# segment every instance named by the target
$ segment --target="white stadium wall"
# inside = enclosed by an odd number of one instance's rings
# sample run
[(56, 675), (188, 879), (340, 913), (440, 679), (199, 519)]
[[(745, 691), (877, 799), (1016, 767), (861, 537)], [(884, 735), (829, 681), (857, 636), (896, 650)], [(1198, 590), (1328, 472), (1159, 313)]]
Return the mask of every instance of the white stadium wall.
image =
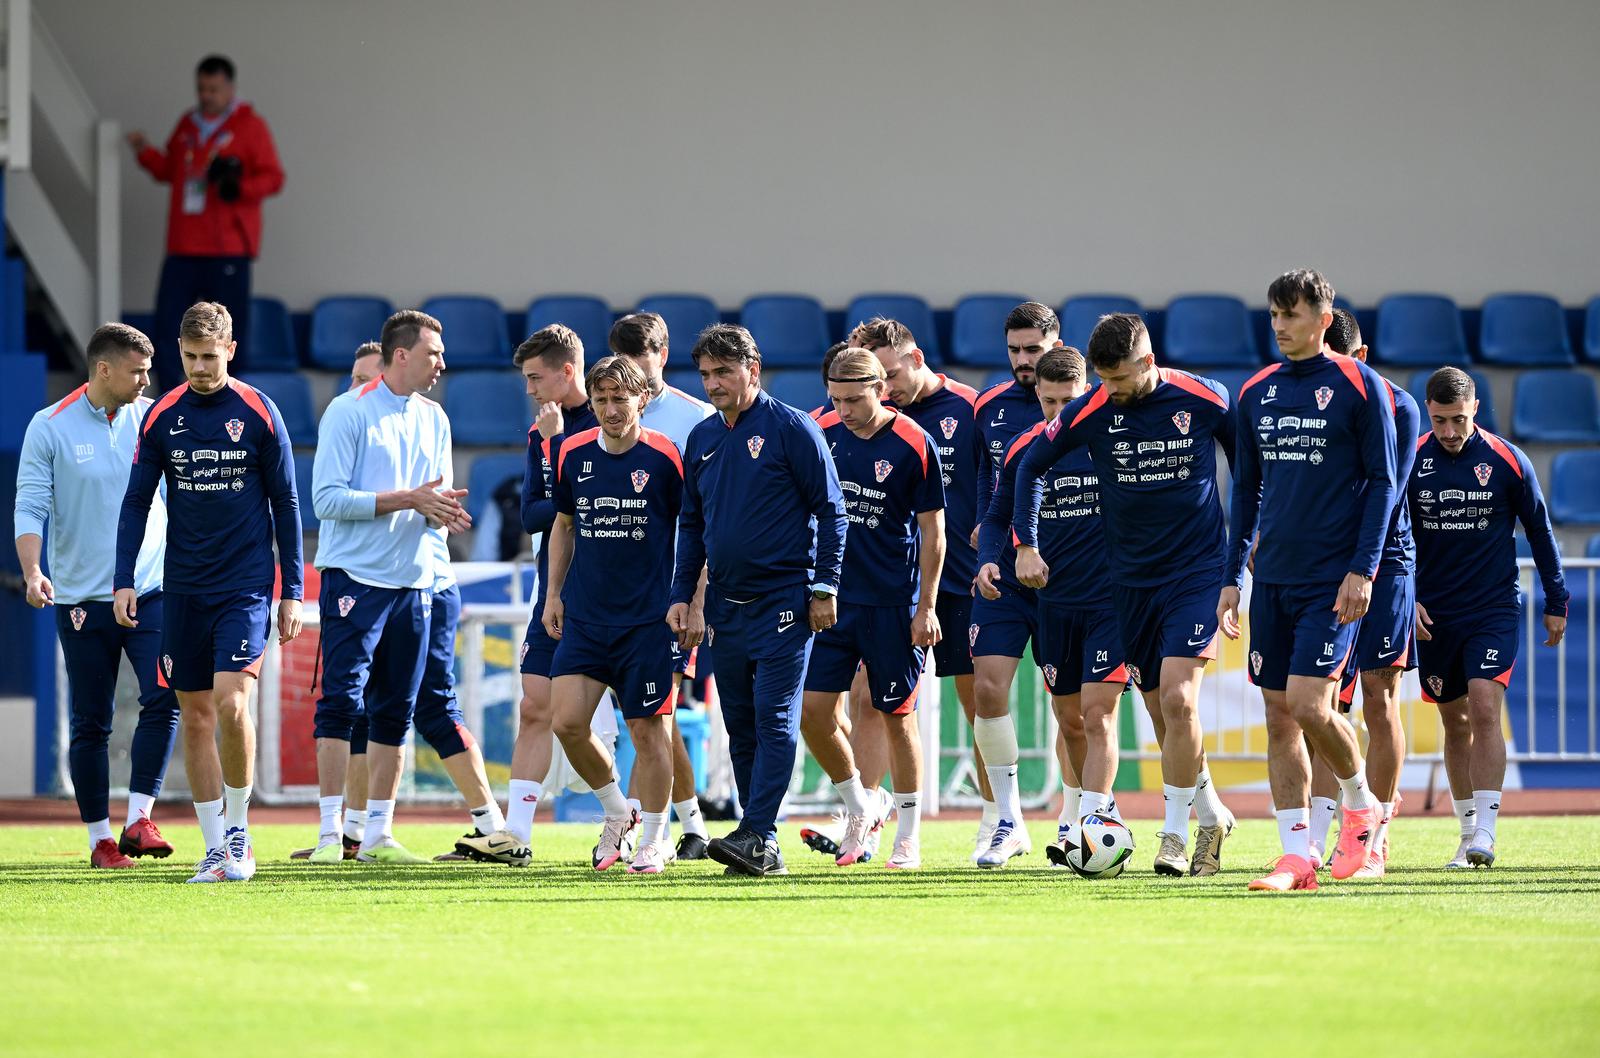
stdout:
[[(538, 292), (596, 292), (622, 308), (649, 291), (699, 290), (732, 307), (754, 291), (809, 291), (833, 306), (873, 288), (916, 291), (938, 306), (975, 290), (1018, 291), (1051, 300), (1090, 289), (1127, 292), (1155, 305), (1182, 291), (1222, 290), (1261, 304), (1267, 279), (1287, 266), (1317, 265), (1359, 304), (1403, 288), (1444, 291), (1469, 304), (1505, 287), (1548, 291), (1572, 305), (1600, 290), (1600, 135), (1600, 4), (1590, 0), (1364, 0), (1306, 5), (1283, 2), (946, 2), (440, 3), (423, 0), (246, 3), (239, 0), (54, 0), (36, 5), (101, 112), (161, 140), (192, 97), (191, 69), (201, 54), (220, 50), (240, 64), (240, 90), (272, 123), (289, 176), (284, 194), (269, 204), (256, 288), (304, 309), (324, 293), (373, 290), (404, 304), (438, 292), (483, 292), (516, 307)], [(153, 303), (166, 198), (130, 160), (124, 174), (126, 304), (137, 310)]]

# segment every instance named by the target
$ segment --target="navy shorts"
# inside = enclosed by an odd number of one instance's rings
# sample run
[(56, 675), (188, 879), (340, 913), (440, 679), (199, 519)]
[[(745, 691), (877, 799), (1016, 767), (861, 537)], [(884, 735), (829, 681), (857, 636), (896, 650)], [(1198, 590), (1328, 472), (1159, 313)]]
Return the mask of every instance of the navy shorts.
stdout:
[(258, 676), (270, 627), (270, 591), (233, 591), (185, 595), (170, 590), (165, 592), (162, 632), (162, 675), (174, 691), (194, 692), (212, 689), (215, 672), (242, 672)]
[(1411, 573), (1380, 573), (1373, 582), (1371, 603), (1359, 626), (1354, 665), (1358, 670), (1371, 671), (1392, 667), (1408, 670), (1416, 667), (1414, 642), (1415, 628), (1415, 580)]
[(1120, 636), (1114, 612), (1108, 608), (1089, 610), (1056, 606), (1041, 600), (1039, 604), (1039, 631), (1035, 649), (1040, 659), (1047, 690), (1054, 696), (1076, 695), (1086, 683), (1128, 684), (1128, 672), (1123, 660)]
[(805, 679), (806, 692), (843, 693), (850, 689), (858, 663), (866, 668), (869, 691), (874, 708), (893, 715), (913, 712), (926, 654), (925, 648), (912, 645), (910, 624), (915, 606), (874, 606), (843, 602), (838, 604), (838, 621), (833, 627), (817, 633)]
[(1431, 640), (1418, 640), (1418, 664), (1424, 698), (1432, 703), (1452, 701), (1467, 695), (1469, 679), (1490, 679), (1505, 686), (1509, 684), (1518, 654), (1522, 617), (1519, 609), (1508, 608), (1448, 618), (1434, 616), (1430, 628)]
[(373, 587), (356, 581), (338, 568), (323, 570), (320, 601), (322, 694), (315, 705), (314, 737), (350, 740), (357, 715), (365, 709), (369, 742), (392, 746), (403, 745), (411, 724), (428, 655), (432, 605), (431, 593), (412, 588)]
[(1167, 657), (1216, 659), (1217, 653), (1217, 609), (1222, 583), (1221, 575), (1213, 569), (1186, 575), (1163, 584), (1150, 586), (1113, 585), (1112, 603), (1131, 680), (1143, 689), (1159, 686), (1161, 663)]
[(461, 599), (459, 587), (452, 585), (447, 588), (433, 593), (428, 638), (427, 656), (416, 702), (414, 721), (417, 731), (433, 748), (441, 759), (447, 759), (471, 747), (474, 741), (464, 725), (464, 716), (455, 692), (454, 666), (455, 662), (455, 643), (461, 611)]
[(983, 597), (981, 593), (973, 600), (968, 640), (972, 657), (995, 655), (1021, 659), (1026, 646), (1034, 640), (1033, 655), (1036, 663), (1041, 660), (1036, 640), (1038, 629), (1038, 606), (1035, 592), (1027, 589), (1020, 590), (999, 583), (1000, 597), (993, 600)]
[(1340, 584), (1281, 585), (1254, 583), (1249, 610), (1250, 632), (1249, 676), (1252, 682), (1265, 690), (1285, 691), (1289, 675), (1340, 681), (1351, 663), (1360, 622), (1342, 624), (1334, 607)]
[(675, 674), (680, 674), (692, 681), (696, 678), (696, 671), (698, 647), (692, 648), (686, 651), (677, 645), (676, 637), (672, 636), (673, 670)]
[(557, 642), (550, 674), (552, 680), (571, 675), (585, 676), (608, 685), (615, 693), (625, 719), (632, 720), (671, 713), (676, 704), (673, 689), (675, 636), (663, 621), (631, 626), (594, 625), (567, 617), (562, 626), (563, 637)]
[(547, 634), (542, 623), (543, 608), (536, 609), (529, 623), (521, 650), (519, 667), (522, 674), (549, 678), (557, 642)]
[(941, 590), (936, 595), (935, 613), (942, 631), (942, 639), (931, 649), (938, 676), (967, 676), (973, 673), (971, 642), (969, 630), (972, 623), (973, 597), (969, 594)]

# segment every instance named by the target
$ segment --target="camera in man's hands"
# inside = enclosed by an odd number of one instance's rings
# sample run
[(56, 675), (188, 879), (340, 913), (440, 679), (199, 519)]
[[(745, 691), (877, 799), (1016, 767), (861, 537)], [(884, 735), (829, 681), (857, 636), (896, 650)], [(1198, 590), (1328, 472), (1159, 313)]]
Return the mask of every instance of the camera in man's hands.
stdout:
[(211, 163), (207, 172), (207, 180), (216, 187), (218, 196), (225, 202), (236, 202), (240, 197), (243, 165), (241, 159), (235, 156), (218, 156)]

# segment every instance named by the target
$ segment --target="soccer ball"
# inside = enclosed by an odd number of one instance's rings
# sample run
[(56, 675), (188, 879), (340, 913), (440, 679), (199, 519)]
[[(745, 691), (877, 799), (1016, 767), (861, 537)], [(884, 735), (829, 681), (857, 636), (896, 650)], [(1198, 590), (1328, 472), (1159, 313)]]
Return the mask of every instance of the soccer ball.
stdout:
[(1068, 866), (1080, 876), (1092, 879), (1114, 878), (1122, 873), (1134, 850), (1134, 840), (1130, 831), (1124, 823), (1108, 815), (1092, 814), (1085, 817), (1070, 839), (1065, 858)]

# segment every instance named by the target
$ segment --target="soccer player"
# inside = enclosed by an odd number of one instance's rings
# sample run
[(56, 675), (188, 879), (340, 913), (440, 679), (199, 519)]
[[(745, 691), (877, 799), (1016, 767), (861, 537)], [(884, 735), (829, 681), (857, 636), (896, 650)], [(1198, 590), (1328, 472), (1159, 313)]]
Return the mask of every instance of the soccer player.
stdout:
[(164, 479), (168, 513), (162, 625), (161, 679), (176, 692), (182, 720), (185, 765), (207, 851), (190, 882), (247, 881), (256, 866), (247, 826), (256, 734), (247, 708), (250, 683), (258, 674), (265, 649), (274, 583), (273, 546), (276, 542), (280, 599), (276, 616), (280, 644), (300, 634), (302, 585), (301, 528), (289, 437), (275, 405), (264, 395), (227, 375), (235, 349), (230, 315), (220, 304), (200, 301), (183, 314), (179, 345), (188, 381), (165, 394), (144, 417), (120, 513), (116, 540), (113, 615), (123, 628), (139, 627), (139, 593), (135, 574), (154, 495)]
[(840, 584), (838, 623), (817, 634), (806, 676), (801, 726), (807, 744), (845, 802), (847, 821), (836, 864), (844, 867), (862, 860), (870, 837), (885, 822), (880, 800), (865, 788), (837, 716), (839, 696), (850, 689), (858, 668), (865, 666), (870, 702), (887, 724), (897, 826), (889, 868), (920, 869), (920, 795), (923, 767), (915, 708), (926, 650), (942, 638), (936, 603), (945, 545), (943, 519), (945, 492), (937, 448), (932, 438), (909, 417), (884, 406), (885, 372), (879, 358), (864, 348), (846, 349), (832, 361), (827, 387), (835, 410), (818, 420), (840, 478), (849, 528)]
[(1475, 425), (1478, 403), (1472, 376), (1452, 366), (1434, 372), (1425, 392), (1431, 433), (1420, 439), (1407, 489), (1416, 532), (1418, 650), (1424, 697), (1438, 704), (1445, 734), (1444, 758), (1462, 830), (1461, 846), (1447, 867), (1489, 867), (1495, 860), (1496, 825), (1506, 764), (1506, 750), (1501, 720), (1505, 694), (1518, 653), (1521, 607), (1513, 528), (1520, 520), (1529, 541), (1544, 593), (1543, 621), (1547, 646), (1557, 646), (1565, 634), (1569, 596), (1546, 506), (1532, 465), (1519, 448)]
[(720, 414), (693, 428), (684, 457), (686, 480), (668, 625), (683, 638), (695, 617), (691, 605), (704, 566), (709, 572), (704, 615), (743, 819), (728, 836), (710, 841), (709, 854), (733, 872), (759, 877), (786, 873), (776, 836), (776, 819), (794, 766), (802, 684), (814, 634), (834, 625), (846, 523), (839, 479), (818, 426), (806, 416), (760, 391), (761, 355), (751, 334), (742, 327), (718, 324), (702, 332), (692, 353), (710, 401)]
[[(666, 436), (682, 452), (693, 427), (716, 412), (710, 405), (664, 382), (662, 372), (669, 355), (669, 336), (664, 318), (654, 313), (637, 313), (622, 317), (613, 326), (607, 343), (613, 353), (627, 357), (644, 373), (651, 396), (643, 411), (642, 426)], [(696, 781), (687, 748), (679, 736), (675, 718), (672, 736), (673, 760), (673, 806), (683, 830), (673, 854), (680, 860), (706, 859), (709, 836), (696, 794)], [(680, 690), (683, 678), (694, 679), (696, 650), (678, 651), (673, 684), (675, 693)]]
[[(26, 429), (18, 468), (14, 523), (16, 548), (29, 606), (53, 608), (67, 674), (71, 737), (67, 761), (81, 818), (88, 828), (91, 868), (127, 868), (140, 856), (166, 857), (173, 851), (151, 818), (179, 724), (177, 699), (159, 678), (166, 508), (156, 499), (134, 566), (134, 588), (143, 615), (138, 629), (122, 629), (112, 615), (113, 555), (103, 548), (103, 534), (116, 521), (141, 426), (153, 402), (141, 395), (149, 381), (153, 352), (149, 338), (134, 328), (112, 322), (96, 329), (86, 348), (90, 379), (63, 399), (37, 412)], [(140, 716), (133, 736), (126, 822), (119, 839), (113, 840), (109, 815), (109, 743), (120, 655), (126, 654), (140, 683)], [(50, 578), (41, 569), (41, 552), (48, 523)]]
[[(537, 564), (539, 588), (522, 649), (520, 665), (523, 693), (519, 706), (519, 724), (511, 762), (506, 831), (518, 840), (520, 849), (530, 847), (533, 818), (551, 765), (553, 744), (550, 669), (557, 643), (546, 631), (543, 621), (548, 576), (549, 532), (555, 520), (554, 487), (554, 457), (564, 436), (579, 434), (597, 425), (583, 386), (583, 344), (575, 332), (562, 324), (553, 324), (535, 332), (516, 349), (513, 360), (525, 379), (528, 394), (540, 405), (537, 420), (530, 430), (521, 504), (524, 532), (541, 535)], [(490, 840), (498, 843), (506, 835), (495, 834)]]
[(315, 566), (322, 571), (320, 652), (323, 685), (314, 716), (322, 819), (314, 862), (336, 862), (343, 858), (340, 812), (353, 726), (363, 710), (366, 715), (369, 796), (358, 861), (400, 865), (424, 862), (393, 838), (392, 823), (408, 735), (430, 646), (429, 630), (437, 572), (433, 528), (466, 531), (471, 522), (459, 501), (466, 491), (454, 489), (450, 428), (441, 406), (424, 396), (446, 369), (441, 324), (433, 316), (405, 309), (386, 320), (380, 340), (384, 374), (364, 386), (336, 397), (323, 415), (313, 473), (313, 505), (321, 522)]
[[(1225, 389), (1211, 380), (1156, 366), (1146, 325), (1135, 313), (1103, 316), (1092, 334), (1086, 355), (1102, 383), (1062, 410), (1027, 448), (1019, 468), (1014, 524), (1019, 540), (1036, 534), (1043, 475), (1072, 449), (1086, 446), (1097, 476), (1113, 586), (1111, 599), (1130, 676), (1143, 693), (1161, 746), (1165, 816), (1154, 866), (1157, 873), (1171, 876), (1213, 874), (1220, 866), (1220, 850), (1234, 819), (1216, 797), (1205, 768), (1197, 701), (1205, 667), (1216, 655), (1216, 596), (1222, 580), (1226, 538), (1216, 479), (1216, 444), (1231, 453), (1236, 425)], [(1046, 587), (1051, 571), (1032, 550), (1017, 556), (1017, 577), (1025, 587)], [(1187, 854), (1185, 835), (1191, 804), (1198, 818), (1193, 862)]]
[(382, 348), (380, 342), (370, 341), (364, 343), (356, 349), (352, 366), (349, 390), (357, 390), (379, 377), (383, 372)]
[[(1383, 812), (1370, 790), (1355, 733), (1333, 707), (1339, 682), (1354, 653), (1358, 623), (1369, 607), (1393, 512), (1396, 434), (1388, 393), (1380, 377), (1357, 360), (1327, 351), (1322, 338), (1332, 322), (1333, 287), (1317, 272), (1297, 269), (1275, 279), (1268, 288), (1269, 311), (1283, 361), (1263, 369), (1240, 388), (1227, 580), (1219, 596), (1217, 616), (1225, 635), (1239, 637), (1238, 608), (1247, 561), (1254, 546), (1249, 673), (1266, 701), (1269, 776), (1283, 853), (1269, 873), (1249, 884), (1256, 891), (1310, 890), (1318, 887), (1309, 849), (1309, 742), (1334, 770), (1343, 795), (1342, 825), (1329, 870), (1335, 879), (1349, 878), (1368, 863)], [(1305, 532), (1306, 511), (1321, 511), (1317, 532)]]
[[(604, 810), (604, 823), (592, 866), (605, 871), (625, 855), (625, 840), (637, 826), (644, 833), (628, 872), (659, 874), (675, 856), (665, 834), (673, 777), (672, 752), (676, 636), (661, 623), (670, 595), (677, 520), (683, 494), (683, 463), (677, 447), (664, 435), (641, 427), (641, 410), (649, 399), (648, 382), (629, 357), (607, 356), (590, 369), (585, 384), (600, 426), (564, 437), (555, 459), (554, 498), (558, 514), (550, 536), (549, 578), (543, 616), (544, 629), (558, 642), (551, 668), (554, 729), (576, 771), (594, 791)], [(615, 776), (613, 760), (591, 729), (595, 710), (608, 685), (615, 690), (636, 752), (635, 766), (643, 818), (629, 803)]]
[[(1081, 766), (1073, 768), (1082, 792), (1058, 827), (1057, 842), (1047, 852), (1052, 863), (1063, 864), (1070, 829), (1084, 816), (1108, 810), (1117, 764), (1117, 707), (1129, 679), (1111, 600), (1111, 583), (1100, 506), (1100, 485), (1089, 453), (1078, 448), (1051, 466), (1046, 474), (1037, 530), (1025, 537), (1028, 526), (1018, 527), (1016, 553), (1035, 553), (1055, 575), (1038, 592), (1038, 630), (1035, 647), (1061, 731), (1082, 728), (1085, 740)], [(1036, 392), (1046, 422), (1087, 391), (1086, 365), (1081, 352), (1068, 346), (1049, 350), (1036, 364)], [(1016, 477), (1023, 453), (1043, 428), (1042, 424), (1013, 440), (982, 535), (985, 548), (979, 559), (985, 564), (998, 561), (999, 543), (1010, 530), (1015, 503)]]
[[(1016, 766), (1020, 755), (1010, 705), (1011, 686), (1023, 652), (1037, 632), (1037, 601), (1033, 591), (1014, 579), (1014, 549), (1007, 538), (1001, 546), (1002, 561), (990, 572), (979, 562), (976, 571), (978, 592), (972, 606), (968, 638), (974, 673), (974, 746), (994, 799), (984, 804), (972, 860), (980, 867), (993, 868), (1032, 849), (1021, 815)], [(989, 509), (996, 482), (1012, 440), (1043, 420), (1035, 392), (1036, 362), (1047, 350), (1060, 346), (1059, 322), (1053, 310), (1039, 302), (1027, 302), (1014, 308), (1004, 323), (1005, 340), (1014, 380), (986, 389), (975, 403), (976, 429), (990, 460), (978, 478), (975, 517), (980, 526)], [(977, 546), (979, 529), (974, 528), (970, 543)]]
[[(1369, 735), (1365, 766), (1371, 788), (1384, 810), (1367, 864), (1357, 872), (1357, 877), (1382, 877), (1388, 854), (1387, 832), (1397, 804), (1400, 769), (1405, 753), (1405, 736), (1399, 713), (1399, 684), (1403, 672), (1416, 666), (1413, 629), (1415, 622), (1414, 544), (1406, 498), (1402, 488), (1397, 494), (1368, 611), (1359, 625), (1354, 659), (1345, 679), (1359, 677), (1364, 721)], [(1311, 859), (1315, 867), (1322, 863), (1329, 827), (1337, 809), (1337, 780), (1323, 755), (1312, 755), (1311, 806)], [(1380, 376), (1396, 426), (1396, 482), (1408, 480), (1422, 426), (1420, 410), (1411, 395)], [(1368, 351), (1355, 318), (1343, 308), (1332, 309), (1333, 320), (1323, 339), (1330, 350), (1365, 363)], [(1347, 714), (1351, 706), (1342, 686), (1339, 708)]]

